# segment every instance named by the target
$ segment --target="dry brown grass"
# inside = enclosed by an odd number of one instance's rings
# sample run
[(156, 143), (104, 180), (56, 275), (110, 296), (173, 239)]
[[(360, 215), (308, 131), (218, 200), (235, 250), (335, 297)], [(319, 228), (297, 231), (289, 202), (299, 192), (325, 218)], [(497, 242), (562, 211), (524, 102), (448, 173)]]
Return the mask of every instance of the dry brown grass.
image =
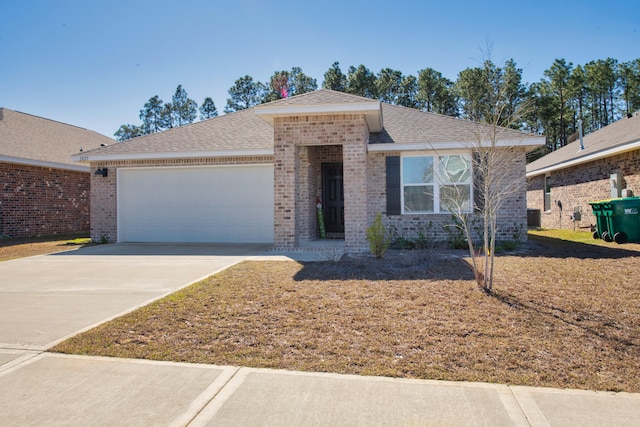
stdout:
[(0, 239), (0, 262), (14, 259), (65, 251), (76, 248), (79, 245), (90, 243), (90, 238), (84, 238), (84, 235), (63, 235), (61, 236), (51, 236), (34, 238), (14, 239)]
[(477, 381), (526, 385), (640, 392), (640, 286), (638, 282), (639, 252), (545, 240), (537, 236), (524, 253), (497, 257), (495, 292), (491, 296), (478, 291), (461, 252), (450, 254), (440, 252), (390, 252), (386, 259), (360, 258), (320, 263), (272, 262), (245, 262), (128, 315), (102, 325), (60, 344), (53, 351), (112, 356), (298, 370), (430, 379)]

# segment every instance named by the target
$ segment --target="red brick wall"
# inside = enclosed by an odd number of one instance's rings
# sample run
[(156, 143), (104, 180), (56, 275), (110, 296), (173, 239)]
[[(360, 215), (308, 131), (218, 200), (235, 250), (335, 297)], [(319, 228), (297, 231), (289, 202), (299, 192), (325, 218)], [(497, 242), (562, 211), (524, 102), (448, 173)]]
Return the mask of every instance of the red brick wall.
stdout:
[(12, 237), (28, 237), (69, 233), (88, 232), (90, 217), (89, 209), (90, 185), (89, 173), (41, 167), (4, 163), (0, 163), (0, 233)]
[[(551, 210), (545, 212), (543, 207), (544, 199), (544, 175), (539, 175), (528, 179), (527, 198), (527, 208), (532, 209), (539, 209), (541, 213), (541, 226), (545, 228), (580, 229), (586, 230), (597, 223), (588, 202), (611, 198), (611, 193), (609, 180), (612, 173), (621, 173), (624, 179), (623, 188), (630, 188), (636, 196), (640, 194), (640, 150), (629, 152), (550, 173), (551, 195)], [(576, 207), (582, 210), (581, 221), (574, 222), (570, 217)], [(562, 211), (559, 206), (558, 201), (562, 206)]]

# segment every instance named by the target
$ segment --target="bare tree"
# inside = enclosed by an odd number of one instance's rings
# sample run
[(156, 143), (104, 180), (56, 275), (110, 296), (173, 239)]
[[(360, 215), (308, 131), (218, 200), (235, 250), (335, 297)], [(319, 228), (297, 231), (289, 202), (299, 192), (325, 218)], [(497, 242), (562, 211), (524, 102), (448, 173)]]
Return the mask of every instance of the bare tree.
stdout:
[[(436, 172), (441, 183), (439, 198), (441, 205), (455, 217), (467, 240), (474, 274), (479, 287), (487, 293), (492, 292), (496, 242), (499, 231), (511, 214), (506, 203), (517, 203), (520, 199), (524, 204), (524, 195), (526, 190), (525, 169), (525, 154), (522, 148), (514, 147), (518, 145), (514, 138), (524, 139), (525, 135), (508, 128), (519, 121), (528, 107), (527, 103), (520, 104), (515, 110), (507, 111), (509, 105), (507, 93), (509, 82), (505, 80), (504, 73), (500, 79), (491, 75), (484, 77), (495, 83), (487, 86), (494, 92), (486, 98), (494, 100), (494, 105), (490, 106), (491, 113), (485, 116), (482, 123), (478, 123), (469, 134), (468, 147), (472, 154), (467, 161), (471, 167), (467, 169), (458, 155), (454, 160), (460, 164), (451, 166), (441, 163), (452, 161), (451, 156), (439, 156), (439, 164)], [(475, 223), (478, 219), (482, 224), (481, 241), (477, 245), (474, 241)], [(461, 185), (462, 182), (467, 182), (471, 173), (473, 186)], [(512, 230), (514, 234), (519, 230)]]

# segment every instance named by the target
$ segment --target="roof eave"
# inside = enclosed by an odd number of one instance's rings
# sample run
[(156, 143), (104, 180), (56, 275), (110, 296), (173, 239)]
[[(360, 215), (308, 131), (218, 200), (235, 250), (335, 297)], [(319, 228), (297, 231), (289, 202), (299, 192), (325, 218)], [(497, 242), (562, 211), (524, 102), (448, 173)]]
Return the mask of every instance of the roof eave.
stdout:
[(126, 160), (159, 160), (168, 159), (191, 158), (220, 157), (236, 157), (259, 156), (271, 156), (275, 153), (273, 149), (249, 149), (247, 150), (226, 150), (204, 151), (184, 151), (176, 152), (144, 153), (108, 153), (102, 154), (98, 153), (92, 154), (78, 154), (73, 156), (73, 160), (79, 162), (121, 161)]
[(529, 178), (543, 174), (546, 174), (558, 170), (586, 163), (608, 157), (613, 155), (620, 154), (637, 149), (640, 149), (640, 139), (633, 142), (608, 149), (603, 150), (580, 157), (568, 160), (527, 172), (525, 177)]
[(443, 150), (489, 148), (493, 146), (498, 147), (529, 147), (545, 145), (545, 137), (536, 138), (510, 139), (503, 139), (499, 140), (494, 144), (490, 141), (482, 141), (481, 143), (466, 141), (432, 142), (398, 143), (391, 143), (369, 144), (367, 147), (369, 152), (416, 151), (431, 150), (438, 149)]
[(6, 156), (0, 155), (0, 162), (4, 162), (8, 163), (25, 165), (32, 166), (65, 170), (83, 172), (90, 172), (90, 167), (82, 165), (77, 165), (54, 162), (44, 161), (10, 156)]

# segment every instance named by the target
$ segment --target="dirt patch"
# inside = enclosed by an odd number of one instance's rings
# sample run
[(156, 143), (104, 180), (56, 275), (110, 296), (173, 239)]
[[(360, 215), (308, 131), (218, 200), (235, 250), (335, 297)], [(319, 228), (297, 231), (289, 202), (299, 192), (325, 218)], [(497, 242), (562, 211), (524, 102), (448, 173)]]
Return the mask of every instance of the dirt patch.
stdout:
[(89, 240), (85, 235), (75, 235), (69, 235), (53, 236), (34, 238), (23, 238), (19, 239), (9, 238), (0, 239), (0, 262), (14, 259), (59, 252), (76, 249)]

